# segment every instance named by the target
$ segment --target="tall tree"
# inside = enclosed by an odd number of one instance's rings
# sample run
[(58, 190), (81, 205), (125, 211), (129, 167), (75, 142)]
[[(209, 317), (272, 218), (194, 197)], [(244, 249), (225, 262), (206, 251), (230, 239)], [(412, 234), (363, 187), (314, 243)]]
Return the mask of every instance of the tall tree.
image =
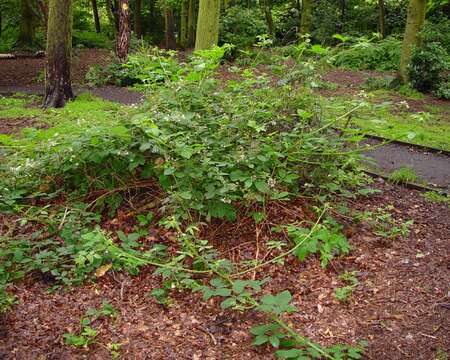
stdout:
[(111, 28), (112, 29), (114, 38), (118, 37), (117, 36), (117, 26), (116, 15), (116, 11), (113, 4), (112, 0), (106, 0), (105, 5), (106, 3), (106, 12)]
[(385, 38), (386, 36), (387, 31), (386, 28), (386, 10), (384, 0), (378, 0), (379, 21), (379, 34), (380, 32), (382, 38)]
[(142, 38), (142, 25), (141, 16), (142, 16), (141, 12), (142, 12), (141, 8), (142, 8), (141, 4), (141, 0), (135, 0), (134, 19), (134, 31), (138, 39)]
[(300, 29), (300, 33), (301, 35), (310, 34), (311, 30), (312, 18), (312, 0), (302, 0), (302, 9), (301, 16)]
[(427, 0), (410, 0), (407, 13), (407, 17), (404, 36), (402, 46), (398, 76), (399, 80), (403, 83), (407, 83), (409, 80), (409, 73), (408, 68), (411, 61), (412, 53), (414, 47), (420, 45), (420, 40), (419, 33), (425, 21), (426, 7)]
[(209, 49), (215, 45), (217, 45), (218, 39), (219, 26), (220, 4), (220, 0), (200, 0), (199, 5), (199, 9), (197, 23), (195, 46), (195, 50)]
[(165, 32), (165, 45), (166, 49), (176, 49), (176, 40), (175, 35), (174, 20), (173, 11), (169, 4), (164, 7)]
[(270, 3), (270, 0), (262, 0), (261, 3), (262, 8), (265, 18), (269, 34), (273, 37), (275, 33), (274, 28), (274, 26), (272, 14)]
[(194, 0), (189, 0), (188, 12), (187, 27), (188, 34), (187, 35), (187, 46), (190, 47), (194, 46), (195, 42), (196, 20), (196, 1)]
[(179, 40), (181, 47), (186, 48), (188, 45), (188, 12), (189, 4), (188, 0), (182, 0), (181, 6), (180, 23), (180, 40)]
[(47, 34), (45, 84), (45, 94), (44, 107), (63, 107), (67, 101), (74, 98), (71, 84), (70, 69), (72, 42), (72, 0), (49, 0), (49, 10)]
[(131, 37), (130, 17), (130, 13), (129, 0), (119, 0), (118, 12), (119, 20), (119, 28), (117, 37), (116, 42), (116, 53), (117, 57), (120, 62), (125, 62), (127, 59), (130, 45)]
[(101, 31), (99, 16), (97, 2), (97, 0), (91, 0), (92, 7), (94, 20), (95, 28), (97, 33), (100, 33)]
[(31, 2), (28, 0), (21, 0), (20, 4), (21, 14), (19, 28), (19, 35), (16, 44), (17, 47), (32, 47), (35, 42), (35, 29), (36, 21)]

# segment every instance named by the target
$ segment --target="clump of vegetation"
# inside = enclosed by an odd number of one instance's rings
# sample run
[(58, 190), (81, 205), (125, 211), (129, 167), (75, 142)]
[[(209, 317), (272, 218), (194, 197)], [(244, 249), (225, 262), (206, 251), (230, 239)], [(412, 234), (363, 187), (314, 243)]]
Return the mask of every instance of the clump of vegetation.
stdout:
[(340, 275), (340, 279), (346, 284), (345, 286), (336, 288), (334, 291), (334, 297), (338, 300), (342, 302), (347, 302), (351, 296), (354, 290), (359, 283), (359, 282), (356, 276), (356, 271), (352, 271), (350, 272), (344, 272), (344, 273)]
[(413, 183), (418, 181), (418, 177), (414, 169), (410, 167), (402, 167), (392, 172), (389, 176), (389, 180), (395, 184), (402, 184)]
[(347, 40), (342, 46), (336, 49), (335, 54), (331, 55), (331, 60), (334, 65), (349, 69), (377, 70), (382, 71), (394, 70), (398, 69), (400, 58), (401, 41), (395, 37), (390, 37), (380, 40), (375, 37), (371, 38), (362, 37), (353, 42)]

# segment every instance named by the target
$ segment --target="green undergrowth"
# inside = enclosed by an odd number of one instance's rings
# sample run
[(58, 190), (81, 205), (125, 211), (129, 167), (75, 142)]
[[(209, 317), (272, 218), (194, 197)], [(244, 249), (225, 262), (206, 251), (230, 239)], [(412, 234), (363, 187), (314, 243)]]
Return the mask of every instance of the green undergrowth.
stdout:
[[(247, 69), (242, 80), (222, 83), (215, 78), (215, 72), (227, 50), (223, 47), (195, 53), (177, 76), (163, 71), (161, 80), (142, 83), (150, 101), (138, 108), (124, 107), (82, 95), (62, 109), (41, 111), (40, 115), (54, 126), (47, 129), (24, 131), (21, 135), (1, 136), (0, 208), (6, 219), (6, 231), (0, 238), (0, 281), (2, 310), (14, 305), (14, 298), (5, 291), (9, 284), (33, 273), (52, 283), (52, 288), (76, 285), (102, 276), (111, 269), (137, 274), (143, 266), (153, 266), (163, 280), (163, 288), (152, 293), (162, 305), (171, 288), (202, 292), (205, 299), (222, 297), (221, 308), (237, 311), (254, 310), (266, 315), (269, 322), (253, 329), (256, 345), (270, 344), (279, 358), (300, 359), (304, 358), (355, 359), (362, 357), (363, 347), (343, 345), (323, 347), (296, 332), (283, 318), (284, 314), (297, 310), (290, 304), (292, 296), (287, 290), (277, 294), (263, 294), (263, 286), (269, 279), (248, 280), (248, 276), (270, 264), (281, 264), (287, 256), (295, 256), (300, 262), (317, 255), (325, 268), (333, 257), (348, 254), (350, 247), (339, 223), (331, 215), (329, 201), (336, 197), (355, 197), (373, 192), (364, 188), (368, 180), (359, 172), (357, 151), (344, 150), (344, 144), (355, 140), (350, 133), (337, 138), (331, 127), (340, 119), (337, 115), (332, 122), (323, 117), (316, 97), (304, 80), (309, 77), (287, 75), (275, 86), (264, 76)], [(266, 218), (265, 206), (272, 201), (288, 201), (305, 194), (311, 199), (312, 219), (275, 225), (269, 232), (276, 239), (282, 238), (291, 246), (270, 258), (256, 259), (246, 263), (234, 263), (220, 255), (212, 245), (199, 236), (201, 229), (215, 217), (235, 223), (238, 212), (257, 206), (262, 210), (252, 215), (256, 226)], [(134, 195), (148, 195), (148, 204), (155, 213), (142, 211), (137, 214), (137, 224), (131, 233), (102, 229), (105, 219), (115, 217), (119, 208), (134, 207)], [(176, 249), (169, 249), (166, 243), (143, 244), (149, 226), (176, 233)], [(66, 335), (66, 343), (76, 346), (89, 346), (97, 334), (85, 323), (79, 333)]]
[(416, 144), (439, 148), (445, 150), (450, 150), (450, 139), (448, 135), (450, 132), (450, 122), (446, 113), (448, 108), (426, 108), (430, 111), (411, 111), (406, 101), (392, 100), (383, 92), (362, 94), (361, 98), (357, 96), (353, 98), (337, 97), (324, 99), (323, 103), (326, 110), (327, 116), (333, 117), (354, 107), (356, 102), (361, 103), (361, 99), (364, 103), (357, 111), (353, 112), (350, 118), (342, 119), (339, 126), (347, 126), (348, 128), (359, 129), (363, 132), (384, 137), (388, 139), (394, 139)]

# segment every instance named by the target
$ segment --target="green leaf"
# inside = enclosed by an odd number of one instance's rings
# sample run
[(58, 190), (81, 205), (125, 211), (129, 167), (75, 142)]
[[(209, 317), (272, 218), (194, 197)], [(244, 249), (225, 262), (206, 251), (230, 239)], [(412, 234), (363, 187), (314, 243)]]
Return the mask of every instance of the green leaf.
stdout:
[(263, 344), (269, 341), (269, 337), (265, 335), (259, 335), (257, 336), (256, 336), (253, 342), (253, 345), (258, 346)]
[(182, 199), (188, 200), (192, 199), (192, 193), (189, 191), (183, 191), (185, 192), (180, 192), (179, 195)]
[(254, 183), (257, 190), (263, 193), (268, 193), (270, 190), (266, 182), (261, 180), (259, 180)]
[(232, 307), (236, 305), (236, 300), (233, 298), (226, 298), (220, 305), (220, 306), (222, 309), (226, 309)]

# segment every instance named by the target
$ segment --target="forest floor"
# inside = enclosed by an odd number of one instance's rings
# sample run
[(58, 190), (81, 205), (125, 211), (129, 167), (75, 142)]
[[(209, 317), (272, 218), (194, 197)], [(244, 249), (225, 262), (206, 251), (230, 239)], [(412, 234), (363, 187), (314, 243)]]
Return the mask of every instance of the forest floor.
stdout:
[[(322, 344), (369, 342), (364, 359), (442, 359), (450, 355), (450, 295), (448, 285), (450, 274), (450, 208), (448, 204), (432, 201), (420, 192), (393, 185), (378, 178), (374, 185), (381, 192), (367, 197), (344, 201), (351, 211), (377, 211), (390, 205), (393, 218), (400, 223), (413, 220), (409, 235), (390, 240), (374, 234), (365, 223), (348, 223), (344, 229), (353, 250), (348, 255), (334, 259), (326, 269), (321, 267), (319, 259), (311, 257), (301, 262), (291, 257), (282, 265), (273, 264), (257, 271), (249, 276), (257, 279), (269, 276), (273, 279), (263, 289), (270, 294), (288, 289), (293, 296), (293, 303), (299, 311), (284, 317), (298, 332)], [(53, 279), (34, 276), (17, 283), (11, 289), (18, 301), (0, 320), (0, 359), (105, 359), (119, 357), (125, 359), (273, 359), (268, 347), (254, 348), (248, 329), (265, 321), (260, 313), (221, 310), (215, 298), (206, 302), (201, 299), (201, 294), (171, 290), (169, 306), (160, 305), (150, 293), (152, 289), (161, 287), (161, 277), (153, 275), (154, 268), (148, 265), (136, 276), (110, 271), (98, 277), (96, 282), (49, 292)], [(272, 255), (264, 240), (258, 244), (254, 220), (248, 215), (239, 214), (236, 223), (215, 220), (203, 230), (202, 236), (213, 244), (223, 256), (237, 262)], [(0, 60), (0, 93), (24, 92), (41, 93), (43, 87), (36, 82), (43, 70), (43, 59), (22, 59), (18, 60)], [(320, 89), (317, 93), (331, 101), (341, 102), (357, 96), (368, 76), (384, 76), (375, 72), (332, 70), (323, 75), (324, 81), (338, 85), (333, 89)], [(448, 103), (428, 96), (419, 99), (383, 92), (370, 99), (375, 103), (389, 102), (389, 113), (399, 111), (392, 103), (406, 102), (407, 106), (402, 110), (407, 116), (422, 112), (431, 113), (450, 125)], [(63, 334), (80, 330), (80, 320), (90, 308), (99, 308), (105, 300), (118, 310), (117, 317), (99, 317), (93, 325), (99, 332), (93, 344), (85, 348), (76, 348), (64, 344)], [(17, 133), (24, 127), (47, 127), (52, 125), (38, 117), (39, 98), (35, 102), (22, 107), (22, 114), (5, 116), (0, 105), (0, 134)], [(308, 217), (309, 203), (300, 198), (287, 204), (274, 202), (268, 209), (268, 218), (287, 222)], [(84, 91), (83, 79), (90, 65), (110, 62), (109, 52), (98, 50), (81, 50), (75, 64), (74, 77), (79, 91)], [(114, 87), (92, 89), (95, 95), (130, 106), (142, 100), (141, 93)], [(439, 176), (434, 181), (444, 187), (449, 175), (448, 156), (428, 153), (423, 166)], [(354, 272), (357, 284), (345, 302), (337, 300), (333, 292), (347, 284), (340, 277), (344, 272)], [(158, 227), (152, 227), (144, 241), (150, 243), (159, 242), (172, 246), (175, 234)], [(103, 222), (102, 227), (107, 230), (132, 231), (135, 220), (121, 218), (120, 211), (118, 217)], [(397, 169), (391, 165), (400, 149), (384, 147), (377, 150), (391, 171)], [(0, 213), (0, 236), (9, 232), (8, 224), (16, 220), (9, 215)], [(402, 161), (410, 165), (416, 148), (406, 148)], [(366, 118), (385, 116), (367, 112)]]
[[(273, 292), (288, 290), (293, 294), (293, 303), (300, 311), (285, 317), (299, 332), (322, 344), (341, 342), (351, 343), (364, 339), (369, 343), (364, 359), (439, 359), (450, 350), (450, 300), (448, 292), (449, 262), (450, 206), (428, 201), (418, 192), (387, 184), (381, 181), (376, 186), (382, 193), (347, 204), (354, 210), (374, 210), (392, 204), (395, 220), (414, 220), (409, 236), (386, 242), (363, 226), (352, 226), (345, 229), (353, 249), (349, 255), (333, 260), (327, 269), (321, 268), (318, 258), (300, 262), (291, 258), (283, 265), (273, 265), (253, 274), (257, 278), (269, 276), (273, 279), (263, 290)], [(13, 291), (19, 302), (0, 321), (0, 359), (105, 359), (111, 356), (107, 344), (119, 344), (121, 359), (271, 359), (272, 355), (264, 348), (256, 349), (252, 346), (248, 328), (263, 321), (260, 315), (252, 312), (241, 314), (231, 311), (221, 311), (214, 300), (203, 302), (200, 293), (172, 292), (170, 306), (162, 306), (149, 294), (153, 288), (162, 286), (160, 277), (152, 275), (154, 268), (146, 267), (137, 277), (111, 271), (93, 283), (51, 293), (46, 290), (52, 285), (51, 279), (30, 278), (14, 286)], [(235, 261), (253, 259), (256, 253), (254, 224), (250, 218), (241, 215), (237, 223), (215, 222), (205, 231), (205, 237), (215, 244), (220, 252)], [(77, 330), (81, 319), (89, 308), (98, 308), (106, 300), (118, 310), (118, 316), (113, 319), (103, 318), (96, 321), (95, 325), (99, 332), (94, 344), (85, 349), (77, 349), (63, 344), (62, 335)], [(286, 206), (273, 205), (271, 218), (305, 218), (305, 203), (301, 199)], [(344, 285), (338, 274), (354, 270), (358, 283), (347, 301), (340, 302), (333, 295), (334, 290)], [(148, 240), (169, 243), (173, 240), (170, 232), (152, 228)], [(114, 218), (102, 226), (119, 228), (126, 232), (133, 225)], [(267, 255), (270, 251), (263, 247), (260, 252)]]

